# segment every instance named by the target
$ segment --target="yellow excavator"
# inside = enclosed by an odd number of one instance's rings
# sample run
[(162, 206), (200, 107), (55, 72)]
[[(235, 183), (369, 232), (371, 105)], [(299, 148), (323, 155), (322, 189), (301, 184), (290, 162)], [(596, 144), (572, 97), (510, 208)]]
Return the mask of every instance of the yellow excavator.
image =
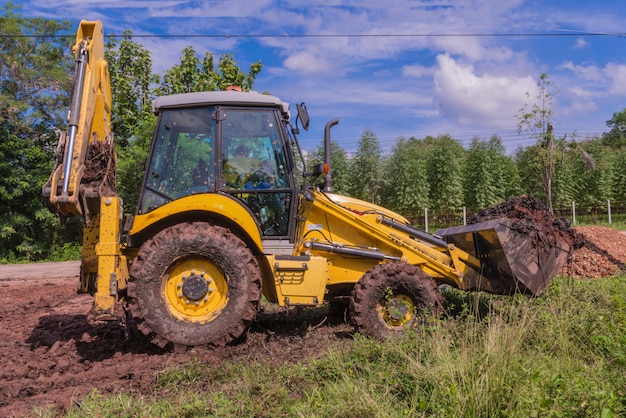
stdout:
[(110, 126), (111, 100), (110, 80), (103, 52), (103, 30), (100, 21), (81, 21), (74, 50), (76, 61), (67, 132), (60, 136), (55, 167), (42, 192), (50, 209), (62, 217), (83, 216), (84, 228), (79, 292), (94, 295), (93, 313), (100, 318), (130, 317), (137, 328), (159, 346), (226, 345), (243, 335), (254, 320), (261, 298), (283, 307), (318, 306), (335, 301), (347, 302), (357, 332), (381, 338), (418, 326), (425, 315), (441, 313), (444, 305), (439, 286), (445, 284), (461, 289), (506, 294), (521, 292), (539, 295), (562, 266), (572, 249), (570, 243), (538, 244), (536, 236), (521, 233), (515, 220), (504, 218), (441, 230), (436, 236), (414, 228), (403, 216), (377, 205), (332, 193), (330, 162), (330, 129), (339, 122), (333, 119), (325, 126), (325, 162), (307, 171), (297, 139), (300, 124), (307, 130), (310, 121), (304, 104), (296, 106), (295, 125), (291, 122), (290, 106), (277, 97), (234, 89), (157, 97), (152, 106), (158, 117), (136, 213), (123, 219), (123, 205), (115, 190), (115, 154)]

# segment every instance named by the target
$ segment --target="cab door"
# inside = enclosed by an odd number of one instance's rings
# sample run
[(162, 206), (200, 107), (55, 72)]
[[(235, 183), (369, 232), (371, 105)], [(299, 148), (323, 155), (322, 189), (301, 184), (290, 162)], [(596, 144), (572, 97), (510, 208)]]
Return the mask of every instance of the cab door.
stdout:
[(293, 221), (295, 180), (290, 162), (288, 144), (283, 125), (276, 110), (272, 108), (245, 108), (223, 107), (218, 109), (218, 133), (221, 137), (218, 167), (218, 189), (227, 193), (242, 201), (250, 210), (260, 225), (262, 234), (269, 238), (284, 238), (290, 236), (294, 228)]

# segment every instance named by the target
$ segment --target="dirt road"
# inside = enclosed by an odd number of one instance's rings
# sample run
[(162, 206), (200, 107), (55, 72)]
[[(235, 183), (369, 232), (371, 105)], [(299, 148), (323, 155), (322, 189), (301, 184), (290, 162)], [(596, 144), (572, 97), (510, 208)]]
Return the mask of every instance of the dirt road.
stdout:
[(69, 262), (47, 263), (21, 264), (0, 265), (0, 282), (13, 281), (38, 281), (51, 279), (56, 280), (69, 278), (78, 280), (80, 268), (80, 262), (76, 261), (67, 261)]
[[(260, 311), (247, 337), (235, 345), (210, 351), (202, 349), (173, 353), (158, 349), (142, 338), (127, 338), (125, 326), (118, 322), (98, 322), (89, 317), (92, 300), (90, 296), (76, 294), (79, 270), (78, 262), (0, 265), (0, 348), (2, 355), (0, 366), (0, 417), (31, 416), (33, 408), (55, 407), (59, 415), (94, 389), (106, 394), (116, 391), (127, 391), (150, 396), (157, 373), (167, 367), (185, 363), (195, 358), (201, 363), (214, 364), (227, 359), (244, 362), (263, 359), (280, 365), (322, 355), (328, 348), (337, 348), (350, 344), (352, 328), (341, 319), (326, 318), (324, 309), (311, 309), (298, 312), (269, 308)], [(568, 267), (570, 275), (590, 278), (615, 274), (626, 260), (626, 236), (602, 227), (576, 228), (585, 235), (589, 244), (574, 253), (574, 262)]]

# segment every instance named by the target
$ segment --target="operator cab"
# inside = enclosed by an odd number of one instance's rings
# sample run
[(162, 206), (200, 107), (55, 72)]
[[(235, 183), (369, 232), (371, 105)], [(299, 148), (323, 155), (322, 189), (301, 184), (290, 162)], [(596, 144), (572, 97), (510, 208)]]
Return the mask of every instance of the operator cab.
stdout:
[(297, 187), (292, 160), (288, 126), (289, 122), (288, 105), (276, 97), (247, 92), (226, 91), (194, 93), (161, 97), (155, 100), (154, 108), (159, 117), (137, 214), (145, 214), (170, 202), (194, 194), (223, 193), (242, 201), (256, 219), (264, 237), (286, 237), (294, 227), (291, 223), (289, 213), (295, 209), (294, 193)]

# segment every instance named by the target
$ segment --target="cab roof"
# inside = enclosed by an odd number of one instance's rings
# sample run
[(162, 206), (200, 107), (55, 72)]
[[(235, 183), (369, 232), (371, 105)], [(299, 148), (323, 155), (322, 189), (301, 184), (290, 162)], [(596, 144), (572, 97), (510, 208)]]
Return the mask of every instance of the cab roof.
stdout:
[(277, 97), (256, 92), (243, 92), (231, 90), (232, 91), (221, 91), (199, 92), (169, 95), (156, 98), (152, 103), (153, 113), (157, 113), (163, 108), (194, 107), (204, 105), (227, 105), (257, 107), (279, 107), (284, 117), (289, 119), (290, 115), (289, 110), (289, 103), (283, 102)]

